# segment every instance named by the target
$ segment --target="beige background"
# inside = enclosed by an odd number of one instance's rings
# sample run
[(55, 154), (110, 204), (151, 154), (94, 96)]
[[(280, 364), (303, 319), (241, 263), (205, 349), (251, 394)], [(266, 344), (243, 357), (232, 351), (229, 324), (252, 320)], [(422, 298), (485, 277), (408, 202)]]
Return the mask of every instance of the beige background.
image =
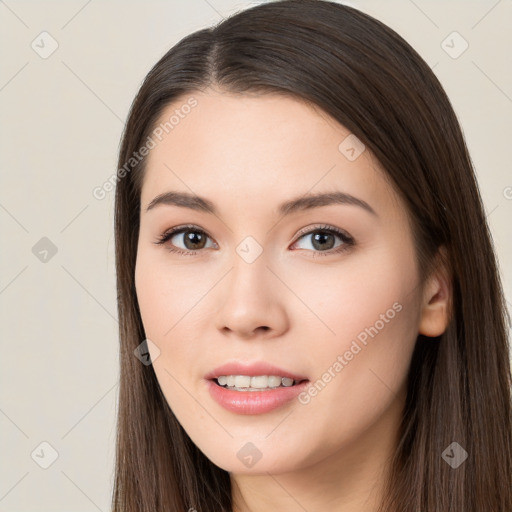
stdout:
[[(134, 1), (0, 1), (0, 36), (3, 49), (0, 73), (0, 106), (2, 115), (0, 213), (2, 236), (0, 291), (2, 350), (0, 400), (1, 456), (0, 511), (109, 511), (113, 467), (118, 369), (118, 344), (113, 235), (113, 192), (100, 202), (91, 193), (115, 172), (118, 144), (129, 106), (148, 69), (179, 39), (255, 2), (226, 0)], [(511, 0), (421, 1), (404, 0), (386, 1), (354, 0), (349, 3), (396, 29), (425, 59), (444, 85), (461, 122), (478, 176), (500, 262), (509, 306), (512, 298), (512, 243), (510, 235), (512, 212), (511, 134), (512, 120), (512, 77), (510, 66), (512, 4)], [(443, 49), (443, 41), (455, 30), (470, 46), (456, 59)], [(460, 36), (449, 36), (452, 54), (463, 48)], [(53, 44), (59, 47), (45, 58)]]

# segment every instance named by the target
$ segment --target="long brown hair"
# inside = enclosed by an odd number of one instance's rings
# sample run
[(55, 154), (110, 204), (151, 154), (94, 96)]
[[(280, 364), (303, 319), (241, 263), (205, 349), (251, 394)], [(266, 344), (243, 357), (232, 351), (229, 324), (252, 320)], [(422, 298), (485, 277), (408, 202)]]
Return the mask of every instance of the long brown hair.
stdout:
[[(316, 104), (359, 138), (383, 165), (386, 175), (405, 202), (412, 223), (417, 256), (423, 279), (430, 273), (438, 249), (444, 245), (452, 283), (452, 318), (444, 334), (436, 338), (418, 337), (410, 369), (405, 410), (382, 511), (441, 512), (512, 511), (512, 417), (510, 351), (507, 331), (510, 325), (492, 241), (468, 150), (450, 101), (431, 69), (406, 41), (381, 22), (351, 7), (321, 0), (285, 0), (261, 4), (231, 16), (212, 28), (202, 29), (186, 37), (168, 51), (148, 73), (132, 105), (120, 147), (115, 204), (115, 231), (118, 307), (120, 330), (120, 379), (113, 512), (147, 512), (166, 511), (231, 512), (232, 506), (230, 474), (212, 463), (192, 442), (165, 401), (152, 366), (142, 364), (133, 353), (145, 338), (134, 285), (134, 274), (139, 226), (140, 195), (145, 159), (133, 157), (151, 134), (163, 109), (172, 101), (215, 85), (226, 91), (238, 93), (280, 93)], [(468, 453), (466, 461), (455, 469), (441, 455), (455, 441)]]

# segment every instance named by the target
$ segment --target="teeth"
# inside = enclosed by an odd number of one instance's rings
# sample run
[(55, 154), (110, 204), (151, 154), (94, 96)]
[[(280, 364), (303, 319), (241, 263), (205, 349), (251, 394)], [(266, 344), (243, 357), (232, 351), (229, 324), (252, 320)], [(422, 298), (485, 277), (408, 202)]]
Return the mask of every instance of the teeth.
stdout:
[(219, 385), (234, 388), (247, 388), (247, 390), (254, 390), (281, 387), (279, 386), (289, 387), (297, 383), (293, 379), (285, 377), (275, 376), (269, 376), (265, 375), (257, 376), (231, 375), (227, 376), (219, 376), (217, 379)]

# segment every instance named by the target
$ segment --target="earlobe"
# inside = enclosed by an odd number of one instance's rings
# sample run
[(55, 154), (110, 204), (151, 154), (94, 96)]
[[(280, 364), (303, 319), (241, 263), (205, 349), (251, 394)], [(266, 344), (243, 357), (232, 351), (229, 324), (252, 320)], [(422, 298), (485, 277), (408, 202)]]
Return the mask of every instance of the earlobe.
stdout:
[(441, 255), (438, 255), (438, 266), (426, 283), (424, 291), (420, 321), (418, 328), (418, 333), (428, 337), (437, 337), (444, 333), (450, 320), (450, 308), (452, 291), (451, 282), (451, 277), (447, 268), (446, 248), (441, 246), (440, 251)]

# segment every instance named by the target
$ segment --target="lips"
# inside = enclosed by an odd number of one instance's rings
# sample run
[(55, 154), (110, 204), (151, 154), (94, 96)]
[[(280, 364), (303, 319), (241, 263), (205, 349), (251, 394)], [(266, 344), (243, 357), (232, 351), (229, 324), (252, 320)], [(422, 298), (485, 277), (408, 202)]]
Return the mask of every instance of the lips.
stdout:
[(233, 361), (218, 367), (206, 374), (204, 378), (208, 380), (212, 380), (218, 378), (219, 376), (240, 375), (252, 376), (267, 375), (271, 376), (272, 375), (291, 378), (298, 383), (305, 380), (308, 380), (306, 376), (287, 370), (275, 365), (261, 361), (252, 363), (242, 363), (239, 361)]

